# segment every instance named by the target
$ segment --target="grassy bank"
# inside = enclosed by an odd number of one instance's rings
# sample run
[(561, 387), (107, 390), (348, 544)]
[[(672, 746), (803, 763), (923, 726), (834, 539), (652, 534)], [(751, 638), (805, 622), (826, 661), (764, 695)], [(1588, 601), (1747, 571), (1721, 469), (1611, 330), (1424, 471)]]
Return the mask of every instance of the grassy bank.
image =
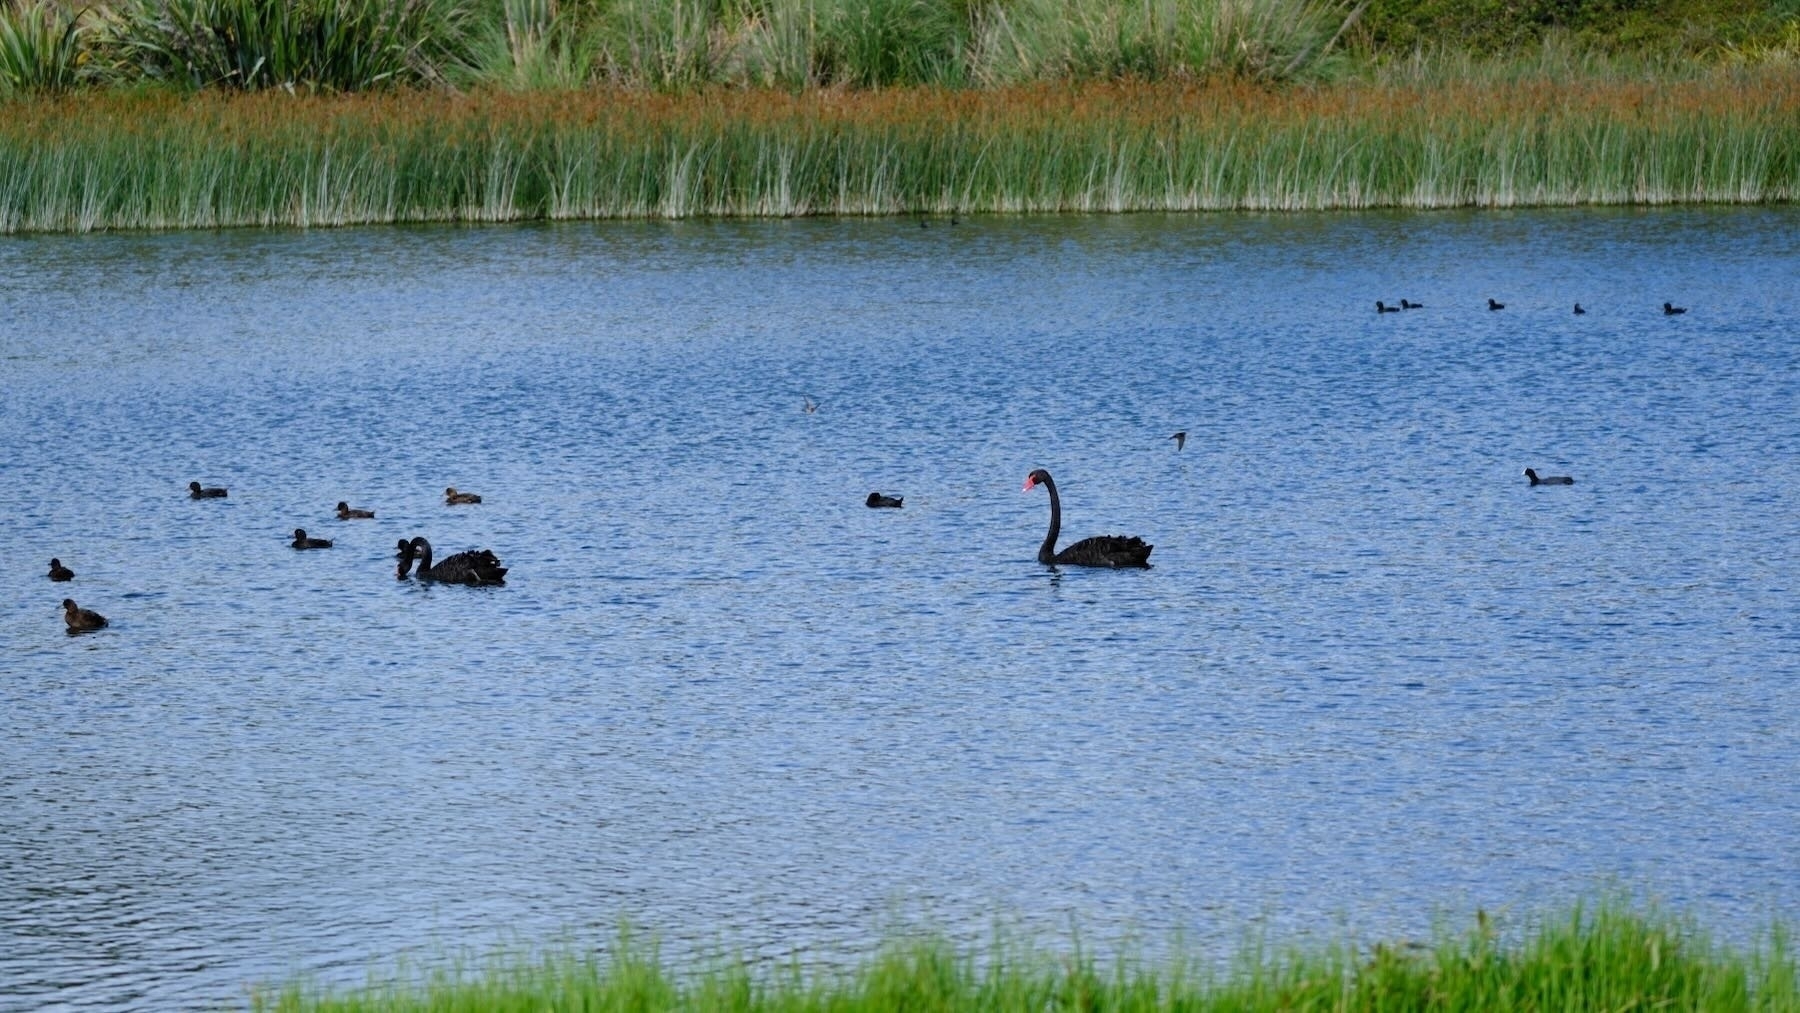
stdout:
[(1800, 193), (1800, 71), (1765, 68), (1670, 79), (1521, 77), (1503, 82), (1392, 78), (1313, 88), (1268, 89), (1248, 84), (1097, 84), (992, 90), (772, 91), (713, 90), (677, 95), (637, 91), (460, 94), (416, 91), (349, 96), (97, 92), (0, 105), (0, 231), (652, 217), (1236, 209), (1415, 208), (1791, 201)]
[(1178, 961), (1157, 966), (1025, 953), (960, 953), (940, 942), (904, 942), (890, 945), (860, 969), (838, 975), (758, 974), (739, 964), (690, 975), (674, 973), (643, 948), (622, 947), (608, 959), (565, 957), (491, 965), (484, 973), (446, 973), (347, 994), (323, 994), (298, 985), (256, 996), (254, 1008), (272, 1011), (460, 1011), (524, 1010), (909, 1011), (1307, 1010), (1621, 1011), (1625, 1010), (1800, 1011), (1800, 980), (1786, 939), (1780, 935), (1752, 954), (1714, 948), (1692, 930), (1658, 917), (1602, 908), (1543, 925), (1514, 944), (1502, 943), (1485, 917), (1471, 933), (1430, 946), (1329, 949), (1320, 953), (1277, 956), (1251, 952), (1222, 974)]

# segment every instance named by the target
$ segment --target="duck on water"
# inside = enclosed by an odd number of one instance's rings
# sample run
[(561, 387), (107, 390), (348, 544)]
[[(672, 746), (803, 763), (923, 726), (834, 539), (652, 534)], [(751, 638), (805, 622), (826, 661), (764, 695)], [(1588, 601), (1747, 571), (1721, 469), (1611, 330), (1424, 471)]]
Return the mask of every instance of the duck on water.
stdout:
[(1152, 546), (1136, 536), (1097, 536), (1083, 539), (1058, 552), (1054, 549), (1061, 527), (1060, 497), (1051, 475), (1044, 469), (1035, 469), (1026, 478), (1023, 492), (1042, 484), (1049, 493), (1051, 512), (1048, 532), (1037, 554), (1038, 562), (1048, 565), (1069, 565), (1114, 568), (1147, 568)]
[(401, 543), (400, 559), (397, 571), (397, 579), (406, 579), (414, 564), (418, 564), (417, 576), (424, 581), (465, 584), (474, 586), (487, 585), (503, 585), (508, 570), (491, 550), (484, 549), (458, 552), (433, 565), (432, 549), (428, 540), (421, 536)]

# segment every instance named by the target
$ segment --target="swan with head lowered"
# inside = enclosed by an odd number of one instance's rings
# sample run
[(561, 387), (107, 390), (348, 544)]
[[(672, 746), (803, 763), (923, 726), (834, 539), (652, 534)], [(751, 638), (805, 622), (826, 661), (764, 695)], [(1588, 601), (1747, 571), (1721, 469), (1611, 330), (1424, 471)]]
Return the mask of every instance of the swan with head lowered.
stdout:
[(401, 579), (405, 579), (416, 561), (418, 565), (417, 575), (421, 580), (472, 585), (502, 585), (508, 570), (491, 550), (473, 550), (456, 553), (433, 565), (431, 545), (422, 535), (407, 542), (401, 552), (397, 575)]
[(1024, 492), (1040, 484), (1046, 487), (1050, 500), (1051, 513), (1049, 530), (1037, 556), (1039, 562), (1048, 565), (1069, 565), (1116, 568), (1149, 566), (1148, 557), (1154, 547), (1135, 536), (1097, 536), (1083, 539), (1058, 552), (1054, 549), (1061, 527), (1060, 500), (1055, 483), (1046, 469), (1036, 469), (1025, 479)]

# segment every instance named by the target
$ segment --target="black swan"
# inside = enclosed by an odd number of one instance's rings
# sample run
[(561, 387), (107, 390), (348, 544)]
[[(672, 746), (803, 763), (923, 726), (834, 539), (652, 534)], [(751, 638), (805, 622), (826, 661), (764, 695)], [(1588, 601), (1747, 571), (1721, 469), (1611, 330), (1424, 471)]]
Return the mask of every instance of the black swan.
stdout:
[(87, 632), (104, 628), (108, 623), (104, 617), (94, 611), (79, 608), (72, 599), (64, 599), (62, 604), (66, 626), (71, 633)]
[(193, 481), (189, 483), (190, 498), (194, 499), (217, 498), (223, 498), (227, 496), (227, 489), (220, 487), (202, 487), (199, 482)]
[(1585, 315), (1587, 311), (1577, 302), (1574, 304), (1573, 315)]
[(1487, 301), (1489, 311), (1496, 311), (1505, 309), (1505, 304), (1498, 302), (1490, 297)]
[(453, 487), (447, 487), (445, 491), (446, 505), (478, 504), (482, 502), (481, 496), (473, 493), (459, 492)]
[(1378, 314), (1389, 313), (1397, 313), (1401, 311), (1401, 307), (1388, 307), (1382, 300), (1377, 300), (1375, 305), (1377, 309)]
[(1424, 304), (1410, 301), (1402, 297), (1401, 304), (1402, 310), (1412, 310), (1424, 308)]
[(1684, 314), (1688, 311), (1685, 307), (1677, 307), (1666, 301), (1663, 305), (1663, 311), (1665, 316), (1670, 316)]
[(340, 520), (359, 519), (371, 519), (375, 518), (375, 512), (371, 510), (350, 508), (346, 501), (340, 501), (336, 507), (337, 516)]
[(53, 557), (50, 561), (48, 576), (51, 581), (58, 582), (66, 582), (72, 580), (75, 575), (73, 571), (63, 565), (59, 559)]
[(1114, 568), (1129, 567), (1149, 567), (1148, 558), (1154, 547), (1136, 536), (1095, 536), (1076, 542), (1059, 553), (1055, 551), (1055, 544), (1060, 532), (1061, 517), (1060, 500), (1055, 483), (1046, 469), (1036, 469), (1025, 479), (1024, 492), (1039, 484), (1045, 485), (1049, 493), (1051, 512), (1049, 530), (1037, 556), (1039, 563), (1054, 565), (1071, 565)]
[(1186, 431), (1178, 431), (1170, 436), (1169, 439), (1174, 440), (1177, 444), (1177, 451), (1179, 452), (1184, 448), (1187, 435)]
[(1531, 486), (1546, 485), (1574, 485), (1574, 478), (1567, 476), (1555, 476), (1541, 477), (1531, 468), (1527, 468), (1523, 471)]
[(297, 527), (294, 531), (291, 547), (298, 550), (317, 549), (323, 549), (332, 547), (332, 540), (308, 537), (303, 529)]
[(896, 497), (884, 496), (878, 492), (871, 492), (865, 502), (867, 507), (874, 508), (901, 508), (903, 504), (903, 497)]
[(474, 550), (456, 553), (433, 565), (431, 545), (423, 536), (414, 538), (408, 543), (401, 557), (397, 576), (402, 579), (406, 578), (416, 559), (419, 567), (417, 576), (422, 580), (473, 585), (501, 585), (508, 570), (490, 549)]

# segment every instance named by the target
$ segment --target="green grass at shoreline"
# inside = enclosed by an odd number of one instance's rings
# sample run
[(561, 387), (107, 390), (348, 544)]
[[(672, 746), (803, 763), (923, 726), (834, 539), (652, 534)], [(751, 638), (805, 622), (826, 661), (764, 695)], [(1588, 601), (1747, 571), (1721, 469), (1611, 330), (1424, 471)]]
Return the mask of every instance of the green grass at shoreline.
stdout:
[(412, 91), (349, 96), (93, 93), (0, 104), (0, 232), (716, 216), (1488, 207), (1793, 201), (1800, 192), (1800, 71), (1766, 67), (1678, 80), (1528, 77), (1504, 83), (1368, 81), (1314, 88), (1269, 89), (1247, 84), (1098, 84), (993, 90), (773, 91), (714, 90), (677, 95), (632, 91), (456, 94)]
[(501, 1010), (912, 1011), (1305, 1010), (1800, 1011), (1800, 984), (1788, 938), (1778, 931), (1749, 954), (1714, 947), (1692, 928), (1664, 917), (1604, 905), (1539, 925), (1515, 942), (1504, 942), (1485, 916), (1468, 934), (1429, 945), (1326, 948), (1320, 952), (1273, 955), (1251, 948), (1225, 971), (1215, 971), (1179, 958), (1157, 964), (1124, 960), (1104, 964), (1089, 956), (1003, 950), (970, 954), (937, 940), (892, 942), (860, 967), (839, 973), (756, 972), (742, 963), (729, 963), (694, 973), (676, 973), (649, 950), (626, 939), (607, 958), (565, 955), (495, 963), (478, 972), (448, 970), (350, 992), (325, 992), (297, 984), (255, 994), (253, 1008), (277, 1013)]

